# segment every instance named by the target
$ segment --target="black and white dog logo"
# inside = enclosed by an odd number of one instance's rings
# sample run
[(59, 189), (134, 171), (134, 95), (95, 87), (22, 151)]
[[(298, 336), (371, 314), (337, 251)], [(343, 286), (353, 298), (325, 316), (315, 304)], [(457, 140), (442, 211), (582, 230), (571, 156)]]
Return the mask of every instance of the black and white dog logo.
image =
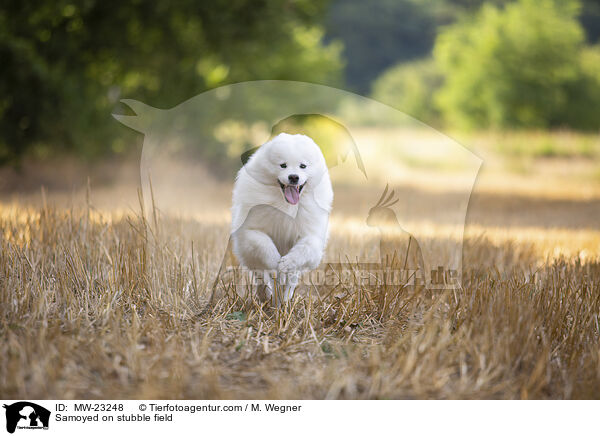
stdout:
[(6, 430), (10, 433), (14, 433), (16, 429), (48, 429), (50, 416), (51, 412), (43, 407), (31, 402), (22, 401), (7, 405), (2, 405), (6, 410)]

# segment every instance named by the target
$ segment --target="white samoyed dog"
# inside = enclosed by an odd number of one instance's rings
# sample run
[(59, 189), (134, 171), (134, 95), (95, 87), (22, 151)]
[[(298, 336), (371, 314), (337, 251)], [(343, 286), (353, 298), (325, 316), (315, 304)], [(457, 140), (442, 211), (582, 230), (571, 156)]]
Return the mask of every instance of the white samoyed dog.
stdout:
[(231, 235), (234, 253), (241, 265), (262, 275), (265, 286), (265, 297), (270, 298), (278, 305), (291, 299), (302, 271), (315, 269), (321, 261), (327, 241), (329, 216), (333, 199), (333, 192), (326, 163), (321, 150), (313, 140), (305, 135), (281, 133), (260, 147), (240, 170), (237, 176), (233, 190)]

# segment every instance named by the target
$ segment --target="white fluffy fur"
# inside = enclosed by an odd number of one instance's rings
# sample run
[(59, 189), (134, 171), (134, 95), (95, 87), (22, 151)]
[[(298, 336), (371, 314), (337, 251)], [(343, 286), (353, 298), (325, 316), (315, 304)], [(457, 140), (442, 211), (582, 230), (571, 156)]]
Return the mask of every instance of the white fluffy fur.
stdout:
[[(326, 164), (320, 148), (306, 135), (291, 135), (282, 133), (260, 147), (238, 173), (233, 191), (231, 233), (234, 253), (241, 265), (254, 270), (262, 270), (267, 281), (267, 293), (270, 298), (274, 288), (271, 274), (275, 271), (282, 290), (282, 300), (287, 301), (292, 297), (301, 271), (315, 269), (321, 261), (327, 240), (329, 215), (333, 198), (333, 192)], [(289, 184), (289, 174), (299, 175), (299, 186), (305, 183), (297, 204), (293, 205), (286, 201), (280, 183)], [(288, 166), (281, 169), (283, 163)]]

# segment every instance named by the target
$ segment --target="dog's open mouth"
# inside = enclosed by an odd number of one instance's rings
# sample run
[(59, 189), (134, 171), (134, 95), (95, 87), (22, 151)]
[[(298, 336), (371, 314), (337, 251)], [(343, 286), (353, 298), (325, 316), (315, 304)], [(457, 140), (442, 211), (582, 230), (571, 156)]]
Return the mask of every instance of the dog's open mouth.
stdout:
[(293, 205), (295, 205), (299, 202), (300, 194), (305, 186), (306, 182), (301, 185), (285, 185), (278, 180), (281, 189), (287, 202)]

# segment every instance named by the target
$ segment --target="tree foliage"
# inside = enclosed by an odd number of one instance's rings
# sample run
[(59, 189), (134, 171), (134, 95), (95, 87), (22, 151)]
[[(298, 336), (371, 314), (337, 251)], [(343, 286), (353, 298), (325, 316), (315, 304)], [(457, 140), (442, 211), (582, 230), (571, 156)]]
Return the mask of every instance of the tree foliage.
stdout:
[(368, 93), (371, 87), (371, 83), (383, 71), (393, 65), (421, 57), (430, 51), (435, 38), (436, 22), (432, 9), (428, 8), (430, 1), (421, 2), (413, 0), (379, 0), (375, 1), (353, 0), (338, 0), (333, 3), (327, 15), (326, 27), (328, 38), (337, 38), (343, 42), (346, 61), (345, 77), (347, 85), (356, 92)]
[(434, 103), (434, 94), (441, 86), (443, 79), (432, 58), (399, 64), (387, 70), (373, 83), (373, 98), (396, 108), (417, 119), (433, 124), (440, 124), (440, 115)]
[(584, 86), (592, 84), (592, 80), (586, 79), (581, 61), (581, 51), (585, 33), (576, 18), (579, 10), (579, 3), (575, 1), (539, 0), (520, 0), (501, 9), (486, 5), (471, 19), (452, 25), (440, 34), (436, 42), (434, 54), (446, 81), (436, 97), (445, 119), (453, 125), (464, 127), (550, 127), (568, 124), (576, 128), (591, 128), (589, 121), (572, 117), (572, 112), (581, 102), (577, 98), (587, 91)]
[[(372, 1), (350, 0), (333, 0), (325, 22), (326, 38), (340, 40), (344, 46), (344, 54), (347, 64), (345, 71), (346, 85), (351, 89), (360, 93), (368, 93), (371, 89), (371, 83), (385, 71), (399, 63), (410, 62), (430, 56), (438, 33), (443, 27), (461, 20), (476, 13), (484, 5), (504, 7), (516, 0), (376, 0)], [(596, 0), (582, 0), (582, 7), (578, 18), (585, 30), (588, 43), (595, 44), (600, 38), (600, 3)]]
[(191, 0), (136, 0), (129, 2), (90, 0), (25, 1), (5, 0), (0, 8), (0, 161), (14, 161), (29, 147), (36, 145), (38, 150), (55, 149), (59, 145), (91, 156), (111, 148), (118, 151), (124, 147), (123, 130), (110, 116), (121, 97), (138, 99), (159, 107), (170, 107), (204, 90), (226, 83), (256, 79), (287, 79), (339, 84), (341, 68), (340, 47), (338, 43), (324, 44), (322, 31), (317, 24), (326, 6), (307, 0), (250, 0), (198, 2)]

